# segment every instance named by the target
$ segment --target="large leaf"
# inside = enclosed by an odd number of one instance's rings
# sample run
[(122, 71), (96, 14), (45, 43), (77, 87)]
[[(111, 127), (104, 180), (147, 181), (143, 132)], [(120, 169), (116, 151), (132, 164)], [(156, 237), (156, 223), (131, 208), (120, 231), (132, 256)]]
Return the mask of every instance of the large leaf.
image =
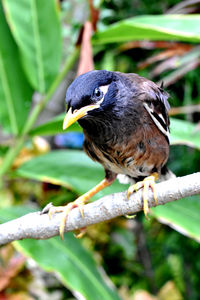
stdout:
[[(61, 150), (57, 151), (52, 151), (49, 153), (35, 158), (31, 160), (24, 164), (16, 171), (17, 175), (38, 180), (52, 183), (65, 186), (76, 191), (81, 194), (86, 192), (100, 182), (104, 177), (104, 172), (103, 168), (100, 164), (93, 162), (83, 151), (73, 150)], [(100, 192), (95, 197), (96, 199), (102, 197), (103, 195), (124, 190), (126, 189), (126, 186), (122, 185), (121, 186), (116, 180), (111, 186)]]
[[(33, 240), (29, 239), (15, 242), (14, 244), (17, 249), (25, 255), (35, 260), (45, 271), (57, 273), (63, 284), (73, 291), (77, 291), (83, 295), (86, 299), (91, 300), (97, 299), (119, 300), (120, 298), (115, 291), (108, 287), (101, 275), (92, 256), (82, 245), (81, 241), (75, 238), (72, 233), (67, 233), (63, 242), (59, 237), (52, 238), (48, 240)], [(4, 221), (4, 222), (15, 218), (28, 212), (27, 207), (12, 207), (0, 210), (0, 222)]]
[(0, 1), (0, 108), (0, 124), (4, 130), (11, 132), (16, 135), (19, 133), (27, 117), (28, 112), (29, 112), (32, 95), (32, 89), (29, 84), (26, 78), (22, 68), (20, 64), (19, 55), (17, 47), (12, 37), (4, 16), (2, 6)]
[(183, 234), (184, 234), (200, 242), (200, 213), (199, 215), (200, 207), (200, 196), (194, 196), (189, 198), (185, 198), (178, 201), (174, 201), (163, 206), (159, 206), (152, 209), (154, 216), (158, 218), (161, 222), (166, 224)]
[(173, 40), (193, 42), (200, 42), (200, 15), (196, 14), (197, 15), (157, 15), (141, 16), (135, 17), (115, 23), (104, 30), (96, 33), (93, 37), (93, 44), (99, 44), (117, 42), (122, 42), (132, 40)]
[(171, 118), (171, 123), (170, 127), (171, 131), (170, 136), (170, 140), (172, 145), (177, 144), (184, 144), (195, 148), (200, 149), (200, 132), (195, 132), (195, 125), (187, 121)]
[[(60, 133), (64, 133), (63, 128), (63, 122), (65, 114), (66, 113), (64, 113), (57, 116), (51, 120), (34, 128), (30, 131), (30, 135), (55, 135)], [(72, 131), (81, 132), (82, 130), (78, 124), (77, 122), (73, 124), (67, 129), (67, 132)]]
[(61, 56), (61, 29), (57, 9), (58, 7), (55, 0), (48, 0), (48, 5), (46, 0), (22, 0), (18, 1), (12, 0), (3, 0), (3, 4), (6, 12), (6, 17), (13, 35), (18, 45), (21, 52), (22, 60), (23, 65), (30, 82), (36, 90), (44, 94), (48, 89), (59, 69)]

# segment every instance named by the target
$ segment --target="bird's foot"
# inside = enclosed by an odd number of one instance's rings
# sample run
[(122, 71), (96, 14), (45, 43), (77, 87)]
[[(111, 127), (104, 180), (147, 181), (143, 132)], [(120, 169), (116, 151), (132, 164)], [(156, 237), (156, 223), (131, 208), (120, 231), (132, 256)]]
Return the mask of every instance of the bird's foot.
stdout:
[[(63, 238), (64, 240), (64, 233), (66, 221), (69, 214), (71, 210), (77, 207), (79, 208), (82, 217), (84, 217), (84, 213), (83, 208), (86, 202), (93, 196), (106, 187), (112, 184), (113, 181), (115, 180), (116, 176), (112, 177), (108, 179), (106, 178), (101, 181), (101, 182), (86, 193), (81, 196), (78, 198), (73, 202), (68, 203), (66, 206), (62, 206), (54, 207), (51, 203), (46, 206), (42, 211), (42, 213), (48, 213), (50, 219), (52, 215), (58, 212), (63, 212), (63, 216), (59, 227), (59, 232), (62, 240)], [(80, 238), (84, 233), (84, 229), (82, 229), (78, 235), (77, 237)]]
[[(82, 195), (73, 202), (68, 203), (66, 206), (58, 206), (56, 207), (52, 206), (49, 208), (48, 215), (51, 220), (52, 215), (56, 213), (63, 212), (64, 214), (61, 220), (61, 222), (59, 226), (59, 230), (60, 236), (63, 241), (64, 237), (64, 233), (66, 221), (69, 214), (71, 210), (77, 207), (78, 207), (82, 217), (84, 217), (84, 213), (83, 209), (84, 205), (87, 200), (87, 198)], [(79, 238), (84, 234), (78, 234), (77, 237)]]
[(158, 179), (158, 175), (157, 173), (153, 173), (152, 175), (147, 177), (142, 181), (140, 181), (133, 185), (129, 187), (127, 194), (127, 198), (129, 198), (132, 193), (137, 191), (142, 188), (143, 188), (143, 210), (146, 218), (148, 218), (149, 209), (148, 202), (148, 192), (149, 188), (151, 188), (153, 192), (153, 196), (156, 206), (157, 204), (157, 196), (156, 185), (155, 181)]

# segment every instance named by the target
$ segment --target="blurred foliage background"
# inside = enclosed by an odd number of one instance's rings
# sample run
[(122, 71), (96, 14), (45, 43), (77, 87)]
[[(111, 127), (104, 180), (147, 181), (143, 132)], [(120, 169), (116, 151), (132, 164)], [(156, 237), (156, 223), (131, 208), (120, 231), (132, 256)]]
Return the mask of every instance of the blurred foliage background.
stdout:
[[(0, 4), (0, 182), (0, 222), (4, 222), (32, 211), (39, 210), (51, 201), (56, 205), (61, 205), (73, 200), (80, 194), (85, 192), (103, 178), (103, 171), (101, 166), (92, 162), (82, 151), (83, 136), (80, 128), (76, 123), (67, 133), (63, 134), (62, 127), (65, 94), (67, 87), (76, 76), (93, 68), (137, 73), (159, 83), (164, 82), (164, 86), (170, 94), (171, 113), (171, 149), (169, 166), (176, 175), (180, 176), (199, 171), (200, 161), (200, 70), (199, 66), (200, 60), (200, 1), (130, 0), (85, 1), (25, 0), (18, 1), (2, 0)], [(152, 209), (152, 216), (148, 222), (141, 213), (133, 219), (121, 218), (89, 227), (85, 236), (80, 240), (76, 239), (72, 233), (65, 234), (65, 242), (58, 237), (45, 241), (28, 240), (18, 241), (0, 248), (0, 299), (92, 299), (177, 300), (188, 299), (199, 300), (200, 272), (200, 196), (195, 196)], [(128, 187), (115, 182), (112, 186), (101, 192), (93, 199), (99, 199), (102, 195), (124, 190)]]

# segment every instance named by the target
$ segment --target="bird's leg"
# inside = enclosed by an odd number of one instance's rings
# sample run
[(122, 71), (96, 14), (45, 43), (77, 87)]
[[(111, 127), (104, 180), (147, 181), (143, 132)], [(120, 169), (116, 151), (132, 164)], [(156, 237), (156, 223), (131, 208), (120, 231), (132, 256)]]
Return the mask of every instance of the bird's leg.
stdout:
[(153, 192), (153, 197), (155, 201), (156, 206), (157, 204), (157, 197), (156, 184), (155, 182), (158, 178), (158, 173), (154, 173), (147, 177), (142, 181), (140, 181), (133, 185), (129, 187), (127, 194), (127, 198), (129, 198), (132, 193), (139, 190), (141, 188), (143, 188), (143, 208), (145, 216), (146, 218), (149, 212), (148, 199), (148, 192), (149, 188), (151, 188)]
[(100, 183), (90, 190), (78, 198), (73, 202), (68, 203), (66, 206), (62, 206), (54, 207), (55, 206), (50, 207), (50, 208), (48, 212), (49, 218), (55, 213), (59, 212), (63, 212), (64, 213), (64, 217), (63, 215), (59, 228), (60, 235), (62, 239), (64, 239), (63, 234), (64, 236), (64, 231), (66, 222), (68, 215), (72, 209), (78, 207), (80, 211), (82, 217), (84, 217), (84, 213), (83, 208), (85, 203), (93, 196), (103, 189), (112, 184), (116, 177), (117, 176), (110, 178), (105, 177)]

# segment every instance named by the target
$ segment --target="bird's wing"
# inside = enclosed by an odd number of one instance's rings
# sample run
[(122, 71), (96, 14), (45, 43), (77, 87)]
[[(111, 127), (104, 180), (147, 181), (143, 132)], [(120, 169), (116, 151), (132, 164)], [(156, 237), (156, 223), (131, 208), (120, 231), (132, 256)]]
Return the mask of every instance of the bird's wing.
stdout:
[(167, 138), (169, 141), (169, 123), (170, 125), (168, 114), (170, 107), (168, 100), (169, 96), (167, 92), (163, 90), (162, 86), (160, 87), (153, 82), (145, 78), (132, 73), (133, 74), (124, 74), (127, 79), (131, 81), (131, 86), (135, 95), (132, 99), (136, 98), (143, 102), (144, 107), (151, 117), (155, 124), (158, 128)]

